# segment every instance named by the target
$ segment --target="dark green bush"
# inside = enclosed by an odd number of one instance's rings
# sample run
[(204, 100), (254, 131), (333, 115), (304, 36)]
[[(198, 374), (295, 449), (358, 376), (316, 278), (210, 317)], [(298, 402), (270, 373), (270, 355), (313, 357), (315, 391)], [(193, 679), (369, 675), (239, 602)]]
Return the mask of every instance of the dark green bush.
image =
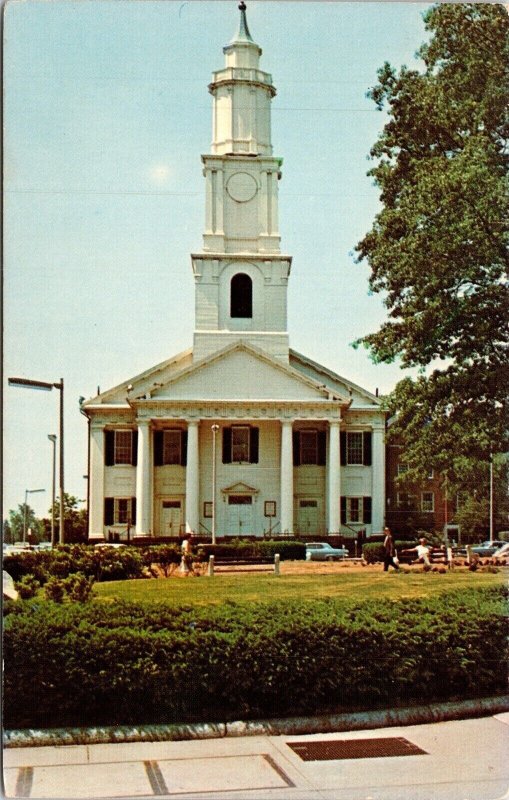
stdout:
[(5, 685), (4, 690), (4, 719), (7, 727), (161, 723), (262, 717), (350, 710), (386, 704), (419, 703), (476, 696), (505, 690), (507, 679), (507, 626), (505, 592), (497, 589), (467, 589), (431, 598), (393, 602), (324, 600), (311, 602), (281, 602), (276, 605), (226, 604), (222, 606), (174, 608), (163, 604), (101, 603), (60, 605), (35, 601), (10, 605), (4, 628)]
[(56, 578), (55, 576), (51, 577), (44, 587), (45, 595), (47, 599), (57, 603), (61, 603), (65, 600), (76, 603), (86, 603), (90, 598), (94, 581), (93, 577), (88, 577), (80, 573), (74, 573), (63, 579)]
[[(364, 544), (363, 543), (362, 554), (367, 563), (384, 562), (385, 552), (383, 542), (372, 543), (368, 542)], [(416, 542), (402, 541), (395, 541), (395, 547), (398, 552), (405, 549), (410, 549), (415, 546)]]
[(17, 582), (25, 575), (31, 574), (43, 585), (52, 577), (64, 579), (75, 573), (80, 573), (97, 581), (119, 580), (143, 577), (143, 563), (142, 552), (134, 547), (111, 548), (107, 547), (101, 548), (77, 544), (59, 546), (50, 551), (28, 551), (6, 556), (3, 563), (4, 568)]
[(18, 592), (19, 596), (22, 600), (30, 599), (34, 597), (40, 587), (40, 582), (33, 575), (27, 574), (22, 577), (20, 581), (15, 582), (15, 588)]
[(221, 557), (234, 558), (240, 560), (257, 558), (271, 562), (277, 552), (282, 560), (305, 560), (305, 543), (290, 541), (273, 541), (269, 540), (249, 541), (236, 540), (231, 542), (213, 545), (209, 544), (198, 545), (197, 552), (204, 560), (208, 560), (210, 555), (214, 555), (218, 561)]
[(163, 544), (161, 545), (154, 545), (143, 549), (141, 554), (144, 566), (151, 569), (154, 564), (160, 567), (167, 578), (174, 566), (180, 564), (182, 555), (181, 548), (177, 545), (171, 545)]

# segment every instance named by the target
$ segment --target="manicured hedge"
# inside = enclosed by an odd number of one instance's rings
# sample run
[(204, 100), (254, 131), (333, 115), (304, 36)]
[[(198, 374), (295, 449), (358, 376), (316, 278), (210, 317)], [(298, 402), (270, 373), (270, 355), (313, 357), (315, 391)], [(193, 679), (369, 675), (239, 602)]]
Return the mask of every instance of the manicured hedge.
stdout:
[[(5, 556), (2, 567), (18, 582), (26, 576), (32, 576), (43, 586), (51, 577), (66, 578), (73, 574), (78, 573), (92, 578), (97, 582), (115, 580), (124, 580), (145, 577), (144, 568), (150, 568), (152, 564), (159, 564), (165, 574), (169, 574), (173, 565), (180, 564), (182, 553), (179, 544), (163, 544), (146, 547), (128, 546), (118, 548), (81, 545), (63, 545), (47, 551), (29, 550)], [(305, 544), (296, 541), (259, 541), (239, 541), (216, 545), (200, 544), (193, 548), (196, 558), (205, 562), (212, 553), (220, 560), (221, 556), (237, 560), (257, 558), (261, 560), (272, 561), (275, 553), (279, 553), (282, 560), (305, 560)]]
[[(383, 542), (377, 542), (375, 543), (364, 543), (362, 550), (362, 554), (367, 563), (384, 562), (385, 552)], [(415, 546), (418, 542), (400, 541), (395, 541), (395, 547), (398, 552), (405, 549), (410, 549)]]
[(472, 697), (504, 690), (507, 684), (507, 638), (506, 599), (501, 589), (468, 589), (425, 599), (393, 602), (320, 600), (272, 604), (172, 608), (163, 604), (102, 603), (58, 605), (53, 603), (28, 601), (8, 604), (4, 632), (4, 723), (7, 728), (43, 726), (162, 723), (268, 717), (368, 708), (380, 705)]
[(83, 545), (61, 545), (50, 551), (26, 551), (6, 556), (3, 561), (3, 567), (17, 582), (26, 575), (33, 575), (43, 586), (51, 577), (66, 578), (71, 574), (80, 573), (97, 581), (122, 580), (142, 577), (144, 564), (142, 552), (137, 548), (131, 547), (113, 548), (109, 547), (99, 548)]
[(206, 544), (201, 544), (196, 547), (196, 551), (206, 560), (213, 554), (218, 561), (221, 557), (231, 559), (235, 558), (239, 560), (258, 558), (262, 560), (272, 561), (277, 552), (282, 560), (304, 560), (306, 555), (305, 544), (301, 542), (264, 540), (256, 541), (240, 541), (212, 545)]

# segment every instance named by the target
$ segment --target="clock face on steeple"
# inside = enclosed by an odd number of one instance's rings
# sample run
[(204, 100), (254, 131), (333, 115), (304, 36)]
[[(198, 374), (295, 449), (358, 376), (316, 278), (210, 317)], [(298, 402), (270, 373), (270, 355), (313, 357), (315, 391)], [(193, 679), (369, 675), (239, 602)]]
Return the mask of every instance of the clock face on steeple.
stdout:
[(236, 172), (228, 179), (226, 188), (229, 196), (235, 201), (240, 203), (249, 201), (254, 198), (258, 190), (257, 182), (251, 174), (244, 172)]

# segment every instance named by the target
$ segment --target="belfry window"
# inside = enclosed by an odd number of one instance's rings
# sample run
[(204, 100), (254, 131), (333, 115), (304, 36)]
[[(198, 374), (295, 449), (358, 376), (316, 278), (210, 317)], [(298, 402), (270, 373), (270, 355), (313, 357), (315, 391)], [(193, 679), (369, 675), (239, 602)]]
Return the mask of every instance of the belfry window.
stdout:
[(230, 316), (233, 318), (252, 318), (252, 280), (247, 274), (241, 273), (234, 275), (231, 281), (230, 304)]

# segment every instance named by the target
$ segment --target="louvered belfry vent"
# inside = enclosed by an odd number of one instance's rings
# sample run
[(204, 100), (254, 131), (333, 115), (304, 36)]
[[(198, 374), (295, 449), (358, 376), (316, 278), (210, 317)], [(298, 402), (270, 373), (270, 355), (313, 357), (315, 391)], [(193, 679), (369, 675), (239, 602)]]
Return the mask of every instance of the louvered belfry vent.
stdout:
[(379, 758), (426, 754), (428, 753), (402, 737), (395, 738), (383, 737), (385, 738), (369, 739), (331, 740), (307, 742), (287, 742), (288, 746), (304, 761), (323, 761), (349, 759)]

